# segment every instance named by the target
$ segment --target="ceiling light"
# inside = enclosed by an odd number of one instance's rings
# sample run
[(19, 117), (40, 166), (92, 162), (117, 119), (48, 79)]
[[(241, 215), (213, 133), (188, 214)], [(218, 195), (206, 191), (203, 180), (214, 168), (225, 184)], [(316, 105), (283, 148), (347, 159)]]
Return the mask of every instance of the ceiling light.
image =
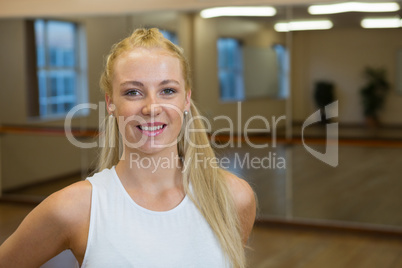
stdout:
[(329, 20), (308, 20), (306, 21), (294, 21), (278, 23), (275, 24), (274, 29), (278, 32), (298, 31), (309, 30), (322, 30), (329, 29), (333, 27), (333, 23)]
[(276, 9), (272, 7), (269, 7), (266, 6), (262, 7), (219, 7), (206, 9), (202, 10), (200, 14), (202, 18), (208, 18), (224, 16), (260, 16), (264, 17), (269, 16), (274, 16), (276, 13)]
[(344, 3), (331, 4), (321, 5), (313, 5), (308, 8), (308, 12), (313, 15), (322, 14), (332, 14), (348, 12), (390, 12), (397, 11), (400, 9), (399, 5), (395, 2), (373, 3), (374, 2), (369, 3), (359, 2), (346, 2)]
[(402, 19), (401, 21), (399, 17), (395, 17), (391, 18), (366, 18), (361, 21), (361, 26), (364, 28), (397, 28), (402, 27)]

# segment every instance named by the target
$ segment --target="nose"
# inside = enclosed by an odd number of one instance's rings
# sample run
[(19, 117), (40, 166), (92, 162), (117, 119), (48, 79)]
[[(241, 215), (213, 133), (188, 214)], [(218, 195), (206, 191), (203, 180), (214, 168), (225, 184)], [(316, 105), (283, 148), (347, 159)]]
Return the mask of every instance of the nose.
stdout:
[(149, 95), (146, 99), (146, 101), (142, 109), (142, 114), (145, 115), (150, 116), (154, 116), (152, 117), (159, 115), (162, 111), (162, 106), (158, 104), (154, 97), (150, 96)]

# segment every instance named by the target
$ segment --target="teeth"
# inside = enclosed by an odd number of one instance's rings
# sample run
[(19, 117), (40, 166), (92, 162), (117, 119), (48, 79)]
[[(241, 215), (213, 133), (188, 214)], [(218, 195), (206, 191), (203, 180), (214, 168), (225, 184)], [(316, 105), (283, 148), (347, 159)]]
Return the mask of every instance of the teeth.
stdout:
[(163, 128), (163, 125), (158, 125), (160, 126), (147, 127), (149, 126), (141, 126), (141, 129), (147, 131), (155, 131), (160, 129)]

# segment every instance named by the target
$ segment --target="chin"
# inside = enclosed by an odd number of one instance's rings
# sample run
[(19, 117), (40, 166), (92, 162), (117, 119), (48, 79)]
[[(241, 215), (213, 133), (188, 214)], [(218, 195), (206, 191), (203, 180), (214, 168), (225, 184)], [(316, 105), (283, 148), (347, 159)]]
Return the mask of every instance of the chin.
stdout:
[[(127, 149), (131, 152), (136, 152), (149, 155), (156, 154), (166, 151), (169, 151), (176, 150), (177, 146), (177, 144), (172, 142), (170, 143), (166, 143), (153, 141), (153, 142), (149, 140), (142, 145), (138, 147), (134, 148), (127, 146), (129, 147)], [(167, 145), (171, 144), (170, 145), (170, 146)]]

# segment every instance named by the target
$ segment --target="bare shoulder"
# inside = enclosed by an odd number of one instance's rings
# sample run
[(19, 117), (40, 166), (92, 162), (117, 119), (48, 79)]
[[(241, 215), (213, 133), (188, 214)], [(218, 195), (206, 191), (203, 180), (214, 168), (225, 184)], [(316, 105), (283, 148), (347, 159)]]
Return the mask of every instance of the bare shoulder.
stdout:
[(255, 208), (255, 197), (254, 192), (249, 183), (230, 172), (225, 170), (223, 170), (223, 172), (224, 176), (228, 183), (229, 188), (233, 194), (234, 200), (238, 208), (242, 210), (245, 209), (251, 209)]
[(223, 170), (224, 176), (228, 183), (229, 188), (232, 193), (241, 223), (243, 231), (243, 239), (244, 245), (247, 241), (255, 221), (256, 213), (256, 200), (254, 192), (250, 185), (246, 181), (227, 171)]
[(64, 235), (68, 248), (69, 246), (74, 232), (87, 223), (90, 213), (92, 186), (88, 181), (80, 181), (64, 188), (52, 194), (48, 197), (31, 212), (26, 219), (26, 220), (39, 223), (43, 221), (48, 221), (52, 223), (52, 227), (59, 229), (59, 232)]
[(70, 185), (54, 193), (47, 198), (48, 201), (54, 202), (59, 205), (64, 206), (67, 208), (70, 206), (79, 206), (84, 205), (90, 201), (92, 191), (92, 187), (90, 182), (86, 181), (81, 181)]
[(84, 232), (89, 220), (90, 210), (91, 184), (85, 181), (76, 183), (61, 190), (51, 195), (30, 212), (17, 229), (0, 247), (0, 267), (38, 267), (45, 262), (62, 251), (71, 247), (71, 243), (78, 234), (77, 232)]
[(50, 210), (54, 212), (56, 217), (60, 217), (60, 219), (64, 221), (75, 222), (80, 219), (83, 214), (88, 214), (90, 207), (92, 188), (90, 182), (86, 181), (81, 181), (68, 186), (61, 190), (54, 193), (44, 200), (43, 205), (49, 207)]

